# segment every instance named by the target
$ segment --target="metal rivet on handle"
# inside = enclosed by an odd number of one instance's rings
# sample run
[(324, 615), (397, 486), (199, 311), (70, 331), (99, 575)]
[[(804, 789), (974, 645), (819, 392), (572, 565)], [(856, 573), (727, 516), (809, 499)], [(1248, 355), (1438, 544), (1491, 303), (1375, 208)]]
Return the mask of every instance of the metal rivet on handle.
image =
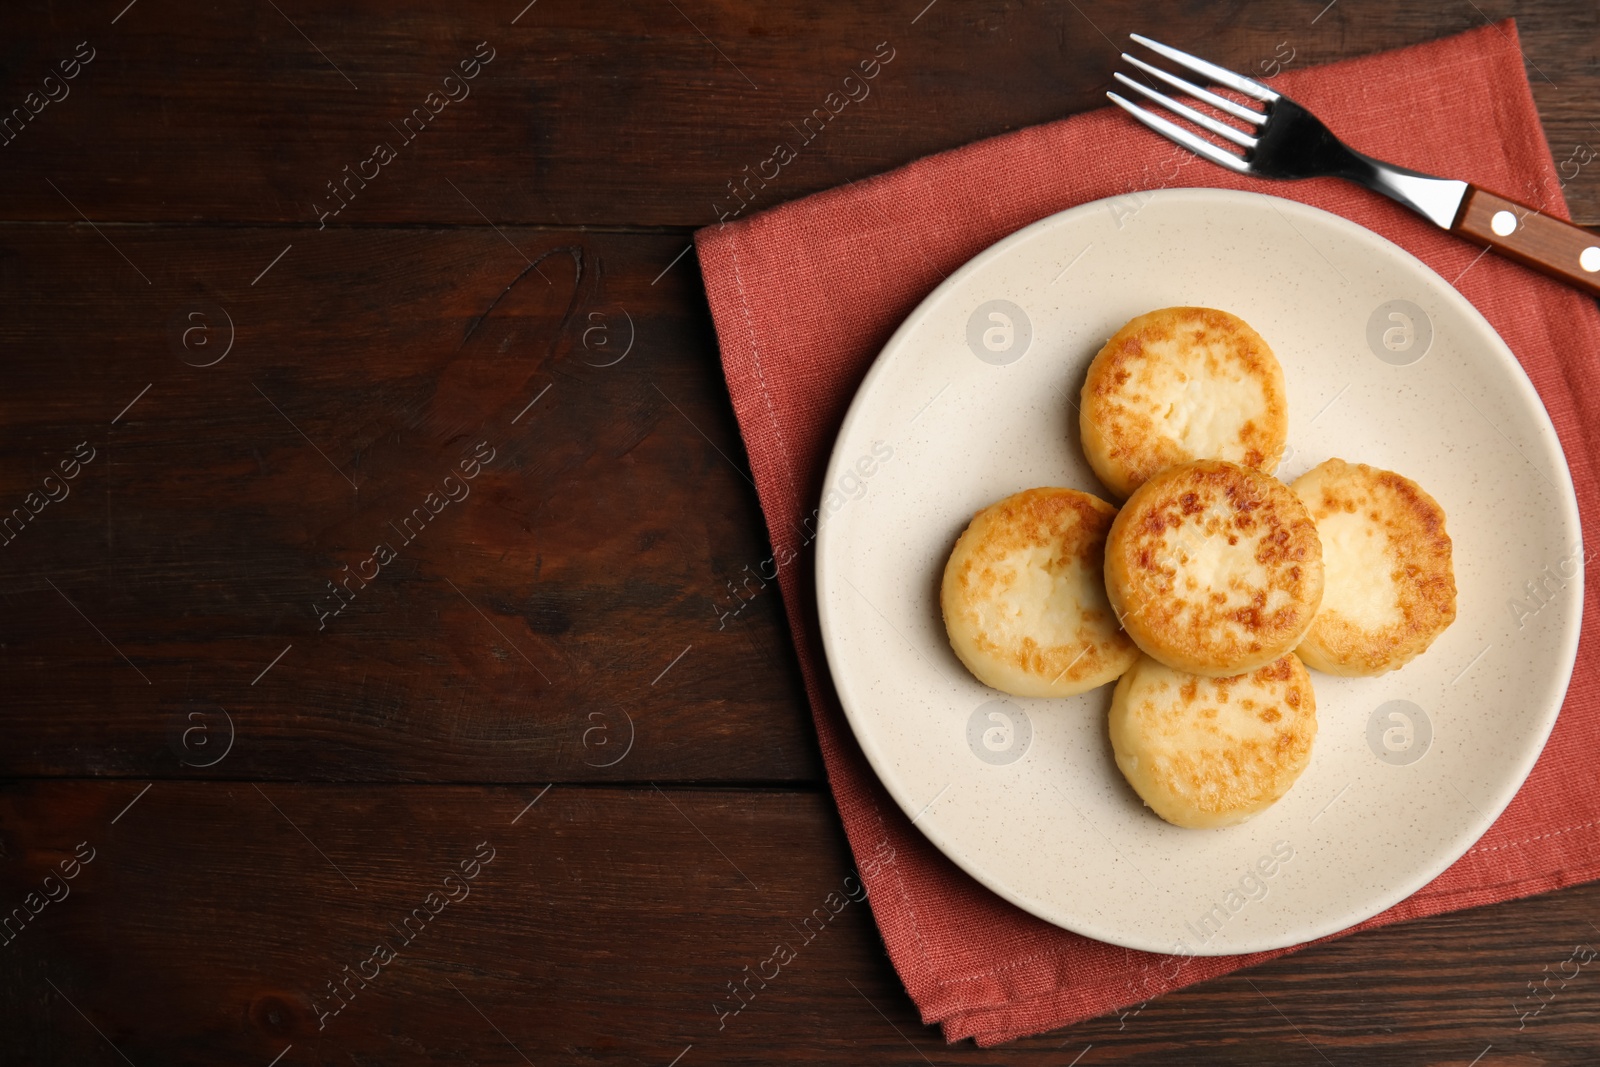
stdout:
[(1514, 214), (1506, 210), (1496, 211), (1491, 220), (1491, 230), (1498, 236), (1507, 236), (1514, 232), (1517, 226), (1517, 220)]
[(1580, 253), (1579, 263), (1583, 270), (1591, 273), (1600, 272), (1600, 246), (1589, 246)]

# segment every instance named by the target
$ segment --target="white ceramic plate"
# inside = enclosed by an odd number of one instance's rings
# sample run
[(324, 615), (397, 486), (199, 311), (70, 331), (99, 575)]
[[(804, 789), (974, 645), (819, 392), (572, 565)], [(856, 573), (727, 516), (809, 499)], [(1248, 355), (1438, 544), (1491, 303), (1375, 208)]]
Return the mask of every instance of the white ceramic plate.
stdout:
[[(1176, 189), (1084, 205), (1033, 224), (978, 255), (930, 295), (892, 337), (863, 383), (841, 429), (828, 471), (818, 546), (818, 596), (825, 647), (837, 690), (861, 746), (896, 802), (945, 854), (994, 892), (1048, 921), (1103, 941), (1147, 951), (1207, 955), (1268, 950), (1326, 936), (1376, 914), (1420, 888), (1465, 853), (1509, 802), (1534, 764), (1558, 713), (1576, 654), (1582, 603), (1582, 545), (1577, 508), (1562, 450), (1537, 394), (1494, 329), (1450, 285), (1396, 245), (1344, 219), (1291, 201), (1234, 191)], [(1400, 671), (1375, 679), (1343, 679), (1313, 672), (1320, 726), (1310, 767), (1281, 802), (1242, 826), (1212, 831), (1180, 830), (1145, 809), (1114, 766), (1105, 723), (1112, 687), (1060, 700), (1012, 698), (979, 684), (950, 652), (938, 607), (938, 583), (953, 543), (977, 509), (1029, 486), (1072, 486), (1112, 500), (1082, 458), (1075, 405), (1091, 357), (1116, 329), (1137, 313), (1171, 305), (1210, 305), (1241, 315), (1275, 348), (1288, 382), (1291, 452), (1277, 474), (1288, 481), (1332, 455), (1398, 471), (1416, 480), (1444, 506), (1454, 544), (1459, 616), (1428, 652)]]

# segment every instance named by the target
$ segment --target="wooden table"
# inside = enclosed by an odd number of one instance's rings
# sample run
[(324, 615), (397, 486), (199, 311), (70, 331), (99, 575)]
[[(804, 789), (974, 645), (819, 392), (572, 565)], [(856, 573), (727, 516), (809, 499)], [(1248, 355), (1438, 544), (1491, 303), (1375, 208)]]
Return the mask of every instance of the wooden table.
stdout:
[[(1592, 1064), (1600, 1043), (1600, 972), (1531, 991), (1600, 934), (1600, 885), (1362, 934), (1080, 1026), (992, 1050), (944, 1046), (896, 981), (866, 907), (851, 907), (747, 1009), (718, 1028), (717, 993), (851, 870), (776, 593), (744, 578), (768, 553), (689, 240), (787, 127), (883, 41), (897, 53), (870, 93), (760, 194), (760, 207), (877, 173), (930, 152), (1100, 105), (1122, 36), (1142, 29), (1259, 73), (1426, 40), (1517, 14), (1535, 97), (1557, 162), (1600, 142), (1600, 33), (1592, 0), (1192, 4), (887, 2), (764, 9), (705, 1), (340, 4), (109, 2), (0, 9), (0, 508), (0, 634), (0, 907), (27, 909), (0, 937), (0, 1062), (17, 1064), (774, 1063)], [(1600, 222), (1600, 167), (1569, 164), (1566, 192), (1579, 221)]]

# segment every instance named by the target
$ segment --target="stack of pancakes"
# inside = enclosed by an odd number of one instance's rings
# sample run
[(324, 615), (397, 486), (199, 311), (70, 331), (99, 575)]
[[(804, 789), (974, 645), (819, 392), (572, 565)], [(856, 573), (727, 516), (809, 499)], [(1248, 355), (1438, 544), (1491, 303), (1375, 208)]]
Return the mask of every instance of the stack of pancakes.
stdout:
[(980, 681), (1010, 694), (1032, 697), (1071, 696), (1118, 679), (1108, 723), (1117, 763), (1133, 789), (1162, 819), (1187, 827), (1229, 826), (1247, 818), (1284, 796), (1310, 761), (1316, 726), (1315, 697), (1306, 666), (1341, 675), (1377, 675), (1401, 666), (1424, 651), (1456, 615), (1451, 546), (1441, 506), (1411, 480), (1390, 472), (1331, 458), (1287, 487), (1273, 476), (1287, 440), (1288, 414), (1282, 367), (1265, 341), (1238, 317), (1215, 309), (1177, 306), (1133, 318), (1104, 345), (1090, 366), (1081, 396), (1080, 427), (1086, 459), (1122, 508), (1072, 488), (1033, 488), (1008, 497), (979, 512), (959, 539), (945, 568), (940, 602), (953, 651)]

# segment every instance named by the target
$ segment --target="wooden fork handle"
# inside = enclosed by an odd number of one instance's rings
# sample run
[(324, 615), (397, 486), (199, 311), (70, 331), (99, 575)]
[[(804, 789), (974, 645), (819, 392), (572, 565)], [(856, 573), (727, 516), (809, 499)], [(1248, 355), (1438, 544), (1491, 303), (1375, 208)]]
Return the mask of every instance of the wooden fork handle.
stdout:
[(1469, 184), (1451, 231), (1482, 245), (1486, 245), (1506, 257), (1565, 282), (1593, 296), (1600, 296), (1600, 235)]

